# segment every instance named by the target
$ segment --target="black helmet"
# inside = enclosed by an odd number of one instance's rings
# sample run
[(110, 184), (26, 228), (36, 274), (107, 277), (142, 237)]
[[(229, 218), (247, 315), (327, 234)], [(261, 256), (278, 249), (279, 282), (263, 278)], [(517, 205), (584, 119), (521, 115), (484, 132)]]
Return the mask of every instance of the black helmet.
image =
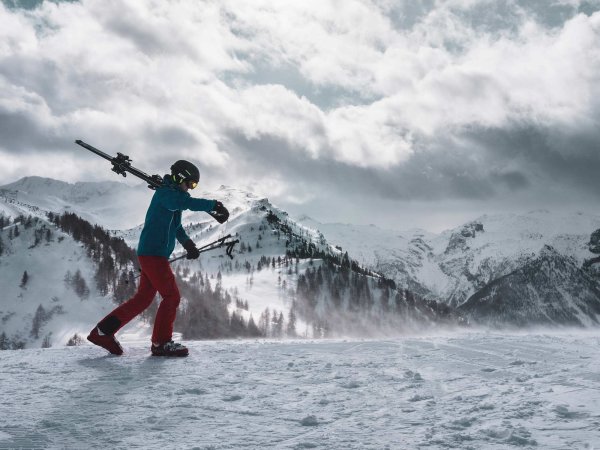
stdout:
[(195, 165), (188, 161), (184, 160), (177, 160), (171, 167), (171, 172), (177, 184), (178, 184), (184, 181), (192, 181), (198, 184), (200, 179), (200, 174), (199, 170)]

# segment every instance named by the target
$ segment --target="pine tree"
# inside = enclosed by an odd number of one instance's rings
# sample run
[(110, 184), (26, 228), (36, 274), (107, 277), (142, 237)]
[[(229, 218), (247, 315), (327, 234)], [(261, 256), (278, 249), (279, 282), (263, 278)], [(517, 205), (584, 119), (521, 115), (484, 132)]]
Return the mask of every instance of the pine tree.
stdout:
[(24, 349), (26, 344), (25, 343), (24, 341), (20, 341), (16, 336), (11, 342), (11, 349), (14, 350), (19, 350)]
[(283, 315), (280, 311), (279, 315), (275, 310), (273, 310), (273, 314), (271, 319), (272, 327), (271, 325), (272, 335), (274, 337), (279, 338), (282, 336), (283, 326), (283, 322), (284, 320)]
[(25, 287), (29, 279), (29, 275), (28, 275), (27, 271), (24, 271), (21, 281), (20, 287), (23, 288)]
[(220, 271), (218, 271), (217, 278), (217, 280), (214, 291), (216, 296), (219, 297), (222, 295), (222, 275)]
[(7, 337), (5, 332), (3, 331), (0, 335), (0, 350), (6, 350), (10, 349), (10, 343)]
[(259, 337), (263, 335), (260, 330), (257, 326), (251, 314), (247, 328), (249, 337)]
[(77, 346), (82, 345), (84, 341), (82, 337), (79, 334), (75, 333), (68, 341), (66, 345), (69, 346)]
[(32, 327), (30, 335), (36, 339), (38, 339), (40, 330), (47, 318), (47, 313), (43, 306), (40, 304), (37, 309), (32, 321)]
[(72, 281), (72, 285), (76, 294), (81, 300), (85, 299), (89, 297), (90, 291), (87, 285), (85, 280), (80, 272), (79, 268), (73, 276)]
[(49, 348), (52, 346), (50, 337), (52, 333), (48, 333), (44, 338), (41, 347), (44, 348)]
[(117, 282), (113, 293), (113, 297), (116, 303), (121, 304), (133, 296), (135, 292), (136, 285), (134, 275), (132, 270), (128, 271), (122, 271)]
[(287, 336), (292, 338), (296, 337), (297, 334), (296, 329), (296, 320), (297, 322), (296, 314), (294, 310), (296, 308), (292, 307), (290, 310), (288, 318), (288, 323), (286, 331)]
[(240, 337), (246, 335), (246, 329), (244, 321), (242, 316), (237, 314), (235, 311), (231, 314), (230, 321), (230, 329), (232, 336), (236, 337)]
[(261, 333), (265, 337), (269, 335), (270, 313), (270, 311), (268, 307), (263, 311), (263, 312), (259, 318), (258, 327)]

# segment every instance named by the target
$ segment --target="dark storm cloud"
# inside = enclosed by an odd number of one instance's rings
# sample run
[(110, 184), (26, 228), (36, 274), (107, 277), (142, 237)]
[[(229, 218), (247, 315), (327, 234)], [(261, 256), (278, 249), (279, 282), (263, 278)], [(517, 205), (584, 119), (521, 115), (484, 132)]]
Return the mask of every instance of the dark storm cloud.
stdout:
[(314, 159), (298, 149), (290, 148), (290, 142), (267, 136), (250, 140), (240, 135), (233, 136), (231, 150), (233, 158), (246, 170), (261, 177), (278, 176), (290, 183), (318, 195), (319, 192), (335, 192), (339, 195), (373, 196), (390, 200), (494, 199), (499, 196), (512, 195), (515, 202), (519, 203), (519, 196), (530, 190), (537, 191), (541, 199), (545, 195), (546, 186), (557, 187), (584, 196), (600, 194), (600, 135), (595, 133), (579, 133), (571, 135), (529, 125), (516, 125), (511, 128), (471, 128), (459, 134), (459, 139), (438, 139), (434, 141), (423, 140), (409, 159), (401, 165), (388, 168), (363, 168), (329, 159)]
[(26, 152), (37, 152), (41, 151), (47, 153), (66, 148), (70, 145), (69, 139), (65, 136), (42, 123), (33, 115), (26, 111), (12, 112), (4, 110), (0, 107), (0, 149), (16, 155)]
[(471, 140), (474, 146), (485, 151), (489, 162), (501, 164), (512, 162), (520, 166), (521, 170), (536, 178), (540, 184), (556, 185), (560, 184), (566, 189), (575, 189), (583, 193), (600, 194), (600, 134), (595, 130), (578, 129), (576, 133), (569, 130), (551, 129), (531, 125), (519, 127), (498, 129), (472, 130), (466, 138)]
[[(256, 173), (260, 177), (278, 176), (290, 184), (309, 193), (318, 195), (325, 192), (335, 192), (339, 195), (352, 195), (371, 196), (392, 200), (456, 198), (486, 198), (492, 196), (498, 189), (498, 183), (505, 183), (516, 180), (518, 187), (524, 187), (527, 183), (524, 176), (517, 172), (504, 173), (492, 173), (484, 170), (465, 153), (461, 158), (455, 151), (448, 152), (446, 156), (434, 155), (426, 151), (415, 153), (405, 164), (390, 168), (363, 168), (329, 159), (313, 159), (297, 149), (290, 149), (290, 144), (277, 138), (263, 136), (259, 139), (249, 140), (241, 136), (234, 136), (231, 150), (238, 165), (251, 173)], [(517, 185), (511, 185), (511, 189), (516, 189)]]

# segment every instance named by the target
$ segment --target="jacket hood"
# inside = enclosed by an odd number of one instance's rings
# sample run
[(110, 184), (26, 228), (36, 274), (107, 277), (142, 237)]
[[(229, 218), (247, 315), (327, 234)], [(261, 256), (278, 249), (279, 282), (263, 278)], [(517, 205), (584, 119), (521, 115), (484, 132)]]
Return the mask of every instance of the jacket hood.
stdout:
[(169, 174), (165, 174), (163, 177), (163, 184), (170, 187), (175, 187), (177, 186), (172, 179), (172, 176)]

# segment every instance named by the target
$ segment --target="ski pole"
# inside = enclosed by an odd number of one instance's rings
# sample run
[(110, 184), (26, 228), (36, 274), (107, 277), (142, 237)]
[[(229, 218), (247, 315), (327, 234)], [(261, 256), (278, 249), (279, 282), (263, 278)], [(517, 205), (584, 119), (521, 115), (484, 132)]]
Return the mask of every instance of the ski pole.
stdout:
[[(226, 252), (227, 256), (233, 259), (232, 252), (234, 245), (240, 241), (238, 240), (231, 241), (227, 242), (223, 242), (227, 239), (232, 237), (231, 234), (228, 235), (210, 243), (198, 248), (200, 254), (212, 250), (225, 246), (227, 247)], [(184, 258), (188, 255), (185, 254), (178, 257), (169, 260), (170, 263)]]
[[(233, 259), (232, 251), (236, 243), (240, 243), (238, 239), (229, 242), (225, 242), (225, 240), (232, 237), (230, 234), (217, 240), (207, 244), (199, 248), (199, 253), (202, 253), (226, 246), (226, 255)], [(185, 254), (178, 257), (169, 260), (169, 263), (185, 258), (188, 254)], [(131, 278), (134, 280), (140, 277), (141, 273)], [(130, 280), (126, 280), (127, 285)]]

